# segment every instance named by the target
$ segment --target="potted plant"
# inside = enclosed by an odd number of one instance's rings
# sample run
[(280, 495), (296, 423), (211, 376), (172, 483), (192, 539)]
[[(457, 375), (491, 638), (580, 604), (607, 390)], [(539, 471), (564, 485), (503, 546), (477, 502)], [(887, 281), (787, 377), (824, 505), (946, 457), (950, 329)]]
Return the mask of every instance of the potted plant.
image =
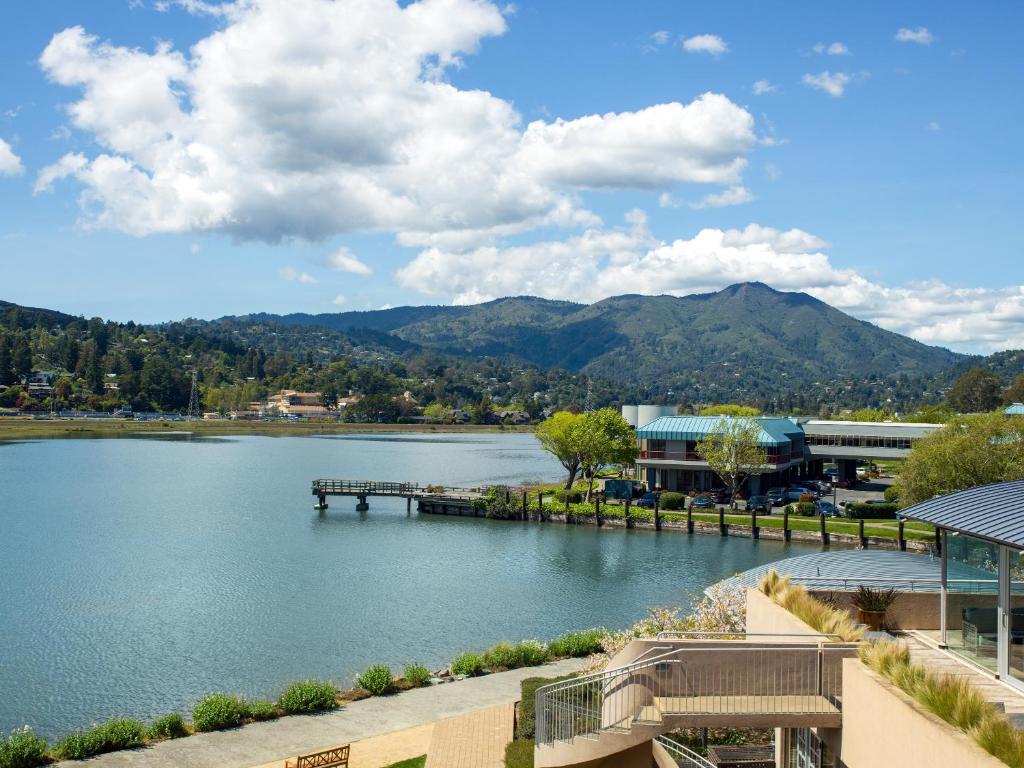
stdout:
[(885, 622), (886, 613), (888, 609), (896, 599), (898, 595), (894, 587), (886, 590), (874, 589), (860, 584), (857, 591), (853, 596), (852, 603), (858, 610), (858, 620), (873, 631), (881, 630)]

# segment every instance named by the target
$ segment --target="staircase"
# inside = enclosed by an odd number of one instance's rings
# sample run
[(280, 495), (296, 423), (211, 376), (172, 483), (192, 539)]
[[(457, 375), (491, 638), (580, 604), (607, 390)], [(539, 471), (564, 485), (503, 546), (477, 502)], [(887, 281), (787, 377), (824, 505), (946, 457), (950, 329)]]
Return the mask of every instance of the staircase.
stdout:
[(546, 686), (537, 690), (536, 707), (537, 719), (535, 764), (540, 768), (567, 766), (612, 755), (677, 729), (700, 727), (768, 728), (781, 727), (840, 727), (842, 658), (856, 656), (856, 645), (830, 642), (819, 636), (802, 641), (770, 642), (750, 636), (745, 639), (695, 640), (662, 637), (656, 640), (636, 640), (613, 660), (613, 669)]

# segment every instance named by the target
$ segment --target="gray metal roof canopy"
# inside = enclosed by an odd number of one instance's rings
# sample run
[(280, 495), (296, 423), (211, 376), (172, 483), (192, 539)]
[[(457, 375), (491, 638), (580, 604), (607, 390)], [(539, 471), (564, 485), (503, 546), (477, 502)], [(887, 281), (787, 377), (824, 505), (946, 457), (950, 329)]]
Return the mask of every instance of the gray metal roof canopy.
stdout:
[(930, 523), (953, 532), (961, 533), (1024, 550), (1024, 479), (980, 486), (936, 497), (901, 510), (902, 516)]

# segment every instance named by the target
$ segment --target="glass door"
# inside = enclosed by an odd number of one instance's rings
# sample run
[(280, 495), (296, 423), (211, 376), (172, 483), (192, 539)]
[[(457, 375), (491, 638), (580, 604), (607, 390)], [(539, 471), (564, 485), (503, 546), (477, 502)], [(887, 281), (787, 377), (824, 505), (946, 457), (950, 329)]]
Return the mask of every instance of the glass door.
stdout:
[(1008, 603), (1009, 614), (1007, 618), (1008, 632), (1007, 652), (1008, 656), (1006, 681), (1024, 689), (1024, 552), (1007, 548), (1008, 570), (1007, 568), (1009, 598)]

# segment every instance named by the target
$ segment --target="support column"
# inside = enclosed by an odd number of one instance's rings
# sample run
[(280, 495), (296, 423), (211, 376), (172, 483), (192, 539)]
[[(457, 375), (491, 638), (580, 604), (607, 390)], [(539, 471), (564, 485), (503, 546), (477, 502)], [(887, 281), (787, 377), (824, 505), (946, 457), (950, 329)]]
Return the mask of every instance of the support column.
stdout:
[(898, 547), (900, 551), (906, 551), (905, 526), (905, 521), (901, 519), (898, 523)]
[(369, 507), (366, 495), (359, 495), (358, 498), (358, 502), (356, 506), (356, 511), (362, 512), (367, 511)]
[(538, 491), (538, 521), (544, 521), (543, 495), (543, 491)]
[(756, 507), (751, 509), (752, 523), (752, 536), (755, 540), (759, 539), (759, 528), (757, 524), (757, 511)]
[(600, 498), (595, 494), (594, 502), (595, 508), (596, 523), (598, 527), (601, 527), (603, 524), (600, 507)]
[(631, 499), (627, 498), (625, 501), (625, 510), (624, 515), (626, 528), (630, 529), (634, 527), (634, 522), (631, 516)]
[(660, 496), (656, 496), (655, 501), (654, 511), (655, 531), (661, 531), (662, 527), (661, 523), (660, 510)]
[(724, 520), (724, 507), (719, 507), (719, 527), (721, 536), (728, 536), (728, 531), (727, 526)]
[(791, 541), (791, 531), (789, 527), (789, 514), (788, 503), (783, 510), (783, 523), (784, 541)]
[(529, 517), (528, 510), (528, 502), (527, 491), (523, 489), (522, 494), (522, 502), (521, 517), (522, 521), (527, 521)]
[(822, 544), (826, 546), (830, 545), (830, 535), (826, 528), (826, 519), (824, 515), (820, 515), (820, 535)]
[(948, 612), (948, 564), (947, 529), (941, 529), (941, 548), (940, 591), (940, 647), (944, 649), (948, 647), (947, 636)]
[(687, 504), (687, 530), (689, 534), (693, 534), (695, 530), (694, 523), (692, 516), (692, 502)]
[(411, 496), (407, 497), (406, 496), (407, 506), (407, 516), (412, 514), (411, 513), (412, 497)]
[(322, 510), (326, 510), (328, 507), (326, 494), (318, 494), (318, 509)]
[(861, 547), (865, 549), (867, 548), (868, 544), (867, 538), (865, 534), (865, 525), (864, 518), (860, 518), (858, 528), (859, 526), (859, 536)]

